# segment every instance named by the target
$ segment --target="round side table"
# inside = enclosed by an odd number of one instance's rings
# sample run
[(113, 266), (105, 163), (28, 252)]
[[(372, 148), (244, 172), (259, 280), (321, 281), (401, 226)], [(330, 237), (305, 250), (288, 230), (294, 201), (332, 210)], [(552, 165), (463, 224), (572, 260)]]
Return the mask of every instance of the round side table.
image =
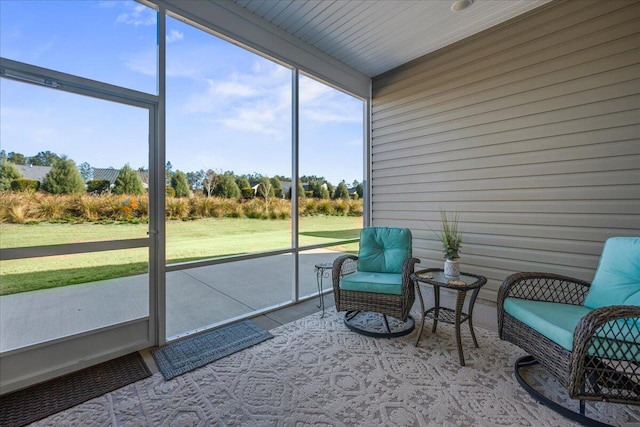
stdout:
[[(454, 324), (460, 365), (465, 365), (460, 332), (460, 325), (466, 321), (468, 322), (474, 345), (477, 349), (478, 345), (473, 327), (472, 318), (474, 305), (480, 288), (485, 285), (487, 281), (486, 277), (462, 272), (459, 277), (454, 278), (445, 276), (442, 269), (432, 268), (414, 272), (410, 277), (416, 284), (422, 315), (422, 321), (415, 345), (417, 346), (423, 330), (425, 318), (429, 316), (433, 321), (432, 332), (435, 333), (438, 321)], [(457, 292), (455, 309), (440, 306), (440, 288), (452, 289)], [(420, 285), (431, 284), (434, 290), (434, 306), (425, 311)], [(473, 291), (471, 297), (468, 308), (468, 314), (462, 311), (467, 291)]]

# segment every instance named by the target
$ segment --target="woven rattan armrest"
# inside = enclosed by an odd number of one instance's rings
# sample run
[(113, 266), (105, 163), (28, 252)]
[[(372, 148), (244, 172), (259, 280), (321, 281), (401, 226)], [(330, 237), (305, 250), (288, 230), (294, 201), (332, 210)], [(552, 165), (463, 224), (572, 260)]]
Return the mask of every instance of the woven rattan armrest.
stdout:
[(403, 295), (407, 292), (414, 292), (413, 288), (414, 284), (413, 280), (409, 277), (414, 273), (414, 267), (416, 263), (420, 263), (420, 260), (416, 258), (409, 258), (404, 261), (402, 273), (402, 277)]
[(498, 312), (498, 324), (499, 334), (502, 339), (502, 331), (504, 314), (503, 305), (506, 298), (516, 298), (539, 301), (553, 302), (567, 304), (582, 305), (590, 286), (589, 282), (567, 276), (550, 273), (540, 272), (523, 272), (510, 275), (504, 280), (499, 289), (497, 302)]
[[(617, 305), (598, 308), (585, 315), (579, 322), (574, 332), (573, 349), (569, 366), (570, 371), (568, 389), (570, 395), (580, 395), (584, 398), (589, 398), (590, 388), (585, 391), (583, 387), (587, 378), (596, 383), (605, 384), (612, 389), (619, 388), (620, 392), (612, 392), (612, 396), (608, 396), (610, 401), (617, 400), (624, 403), (629, 403), (629, 395), (634, 396), (636, 403), (640, 397), (640, 367), (638, 362), (640, 357), (640, 328), (637, 322), (640, 322), (640, 306)], [(602, 357), (602, 353), (610, 353), (609, 357)]]
[(333, 263), (332, 274), (332, 281), (334, 293), (334, 296), (336, 300), (336, 307), (339, 312), (340, 310), (340, 305), (339, 301), (340, 291), (340, 278), (346, 274), (343, 271), (344, 263), (349, 260), (354, 261), (358, 261), (358, 256), (350, 254), (345, 254), (347, 255), (342, 255), (336, 258)]

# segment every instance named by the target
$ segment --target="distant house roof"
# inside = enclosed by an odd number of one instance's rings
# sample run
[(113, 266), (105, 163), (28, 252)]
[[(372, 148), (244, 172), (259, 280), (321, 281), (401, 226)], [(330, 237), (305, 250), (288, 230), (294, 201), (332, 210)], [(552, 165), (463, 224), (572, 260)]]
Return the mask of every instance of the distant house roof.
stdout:
[(36, 180), (42, 183), (45, 177), (51, 169), (51, 166), (44, 166), (22, 165), (14, 165), (17, 169), (22, 175), (24, 179)]
[[(93, 168), (93, 180), (109, 180), (112, 186), (114, 184), (120, 172), (120, 169), (108, 168)], [(148, 171), (134, 171), (139, 174), (142, 181), (144, 187), (148, 189), (149, 179), (149, 175)]]
[(118, 169), (110, 168), (92, 168), (93, 173), (92, 178), (94, 180), (105, 180), (110, 181), (112, 185), (118, 177), (120, 171)]
[[(15, 166), (25, 179), (36, 180), (43, 183), (45, 177), (51, 169), (51, 166), (18, 165)], [(109, 168), (93, 168), (93, 175), (92, 179), (99, 180), (108, 180), (113, 185), (120, 171), (119, 169)], [(148, 189), (149, 179), (149, 175), (148, 171), (136, 171), (140, 176), (144, 187)]]

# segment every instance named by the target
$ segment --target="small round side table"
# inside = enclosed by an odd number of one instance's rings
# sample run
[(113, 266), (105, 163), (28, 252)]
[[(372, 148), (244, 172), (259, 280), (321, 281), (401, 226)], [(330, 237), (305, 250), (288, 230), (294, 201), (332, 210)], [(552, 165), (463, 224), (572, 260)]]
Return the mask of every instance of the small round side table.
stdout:
[[(477, 349), (478, 345), (473, 327), (472, 318), (474, 305), (480, 288), (485, 285), (487, 281), (486, 277), (462, 272), (459, 277), (454, 278), (445, 276), (442, 269), (432, 268), (414, 272), (410, 278), (415, 281), (422, 313), (422, 321), (415, 345), (417, 346), (423, 330), (425, 318), (429, 316), (433, 321), (432, 332), (435, 333), (438, 321), (455, 325), (455, 330), (460, 365), (465, 366), (464, 356), (461, 343), (460, 326), (463, 322), (468, 321), (474, 345)], [(440, 288), (445, 288), (457, 291), (455, 310), (440, 306)], [(420, 288), (420, 284), (428, 284), (433, 286), (434, 292), (434, 307), (425, 311), (422, 295)], [(468, 308), (468, 314), (462, 311), (467, 291), (473, 291)]]

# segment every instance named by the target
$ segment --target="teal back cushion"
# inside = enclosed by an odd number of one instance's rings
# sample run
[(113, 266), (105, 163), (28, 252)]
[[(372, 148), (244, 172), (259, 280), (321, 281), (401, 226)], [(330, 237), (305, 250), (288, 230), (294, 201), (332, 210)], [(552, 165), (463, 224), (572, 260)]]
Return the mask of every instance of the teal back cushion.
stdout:
[(358, 271), (389, 273), (402, 273), (402, 269), (404, 261), (412, 256), (412, 238), (410, 230), (405, 228), (385, 227), (372, 227), (362, 229), (360, 237), (360, 247), (357, 267)]
[(640, 238), (634, 237), (615, 237), (608, 239), (605, 243), (598, 267), (590, 288), (584, 302), (585, 307), (596, 308), (613, 305), (635, 305), (640, 306)]

